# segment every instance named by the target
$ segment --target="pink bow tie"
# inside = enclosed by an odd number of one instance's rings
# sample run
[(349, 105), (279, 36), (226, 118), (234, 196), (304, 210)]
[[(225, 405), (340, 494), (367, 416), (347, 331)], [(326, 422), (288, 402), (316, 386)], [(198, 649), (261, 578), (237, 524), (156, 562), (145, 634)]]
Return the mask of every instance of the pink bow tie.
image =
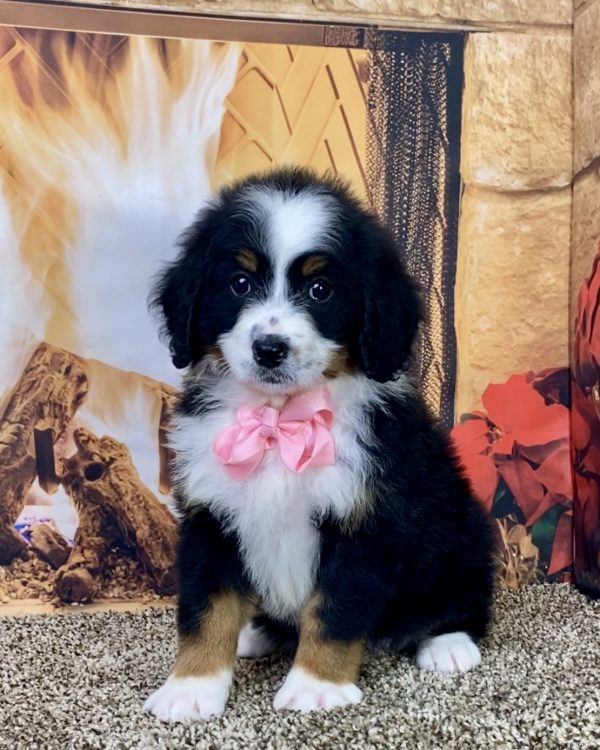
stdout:
[(280, 411), (269, 406), (240, 408), (236, 414), (239, 423), (220, 431), (212, 448), (228, 475), (235, 480), (245, 479), (253, 473), (261, 462), (266, 451), (278, 446), (281, 459), (290, 470), (298, 473), (310, 466), (330, 465), (335, 463), (335, 449), (330, 430), (333, 420), (333, 415), (330, 395), (325, 386), (291, 397)]

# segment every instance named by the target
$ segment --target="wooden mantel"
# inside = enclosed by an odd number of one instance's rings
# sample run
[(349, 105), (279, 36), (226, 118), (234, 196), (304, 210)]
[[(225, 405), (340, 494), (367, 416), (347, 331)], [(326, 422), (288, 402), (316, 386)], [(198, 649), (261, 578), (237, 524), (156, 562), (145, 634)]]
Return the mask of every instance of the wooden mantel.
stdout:
[[(159, 12), (168, 16), (179, 14), (198, 16), (257, 19), (272, 21), (294, 21), (374, 25), (382, 27), (429, 30), (465, 30), (513, 31), (530, 33), (571, 31), (573, 13), (572, 0), (504, 0), (500, 2), (483, 2), (479, 0), (94, 0), (44, 0), (36, 2), (0, 0), (0, 23), (11, 24), (17, 12), (23, 13), (24, 6), (30, 5), (37, 16), (45, 22), (48, 14), (39, 6), (54, 6), (52, 13), (59, 25), (58, 6), (94, 10), (127, 10), (142, 13)], [(169, 25), (168, 17), (164, 17), (165, 24)]]

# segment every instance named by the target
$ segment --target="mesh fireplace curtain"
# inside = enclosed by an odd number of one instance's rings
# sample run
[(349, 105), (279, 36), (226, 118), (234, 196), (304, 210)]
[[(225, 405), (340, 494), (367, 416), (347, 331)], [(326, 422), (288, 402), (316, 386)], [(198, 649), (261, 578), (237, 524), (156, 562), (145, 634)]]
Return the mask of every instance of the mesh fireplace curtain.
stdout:
[(460, 189), (459, 164), (463, 53), (463, 35), (426, 35), (373, 32), (367, 35), (367, 44), (372, 56), (367, 102), (368, 117), (367, 168), (369, 195), (373, 207), (384, 220), (399, 242), (407, 268), (421, 285), (426, 317), (415, 352), (414, 370), (429, 404), (448, 428), (453, 424), (456, 371), (456, 339), (454, 325), (454, 293)]

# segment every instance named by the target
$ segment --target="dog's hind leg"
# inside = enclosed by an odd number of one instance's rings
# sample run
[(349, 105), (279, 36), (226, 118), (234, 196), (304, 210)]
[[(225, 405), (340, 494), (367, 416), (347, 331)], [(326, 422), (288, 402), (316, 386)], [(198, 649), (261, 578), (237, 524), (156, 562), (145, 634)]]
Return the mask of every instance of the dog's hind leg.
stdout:
[(244, 626), (238, 639), (237, 656), (241, 658), (261, 658), (279, 651), (290, 651), (297, 645), (298, 639), (297, 629), (275, 621), (262, 614), (255, 617)]
[(459, 631), (438, 635), (424, 640), (417, 646), (416, 663), (418, 667), (425, 670), (449, 673), (466, 672), (479, 665), (481, 658), (479, 648), (466, 632)]
[(243, 627), (238, 639), (237, 652), (237, 656), (241, 658), (261, 658), (272, 654), (277, 648), (277, 642), (273, 640), (265, 629), (256, 625), (254, 621), (250, 621)]

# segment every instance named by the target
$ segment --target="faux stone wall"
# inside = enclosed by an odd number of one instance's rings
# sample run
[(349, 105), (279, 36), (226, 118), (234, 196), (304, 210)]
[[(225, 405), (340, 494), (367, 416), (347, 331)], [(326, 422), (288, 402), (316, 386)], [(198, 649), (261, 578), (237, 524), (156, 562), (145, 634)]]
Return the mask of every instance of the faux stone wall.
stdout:
[(466, 44), (461, 155), (461, 171), (464, 187), (461, 209), (456, 294), (456, 316), (458, 353), (457, 416), (478, 406), (483, 389), (491, 382), (502, 382), (512, 373), (568, 364), (568, 315), (572, 158), (572, 111), (571, 34), (532, 30), (527, 33), (470, 33)]
[(592, 262), (600, 239), (600, 0), (577, 0), (574, 23), (574, 164), (572, 236), (572, 260), (571, 293), (572, 308), (571, 323), (574, 319), (574, 308), (581, 281), (590, 274)]
[[(600, 228), (600, 75), (590, 76), (591, 69), (600, 64), (600, 0), (103, 0), (92, 5), (194, 12), (200, 14), (301, 20), (376, 23), (397, 28), (471, 31), (466, 42), (461, 169), (464, 186), (461, 209), (456, 296), (458, 363), (456, 415), (479, 406), (481, 393), (490, 382), (501, 382), (512, 373), (568, 364), (569, 318), (569, 279), (573, 159), (575, 153), (575, 203), (573, 207), (573, 281), (570, 299), (588, 269)], [(577, 129), (573, 145), (573, 94), (572, 46), (575, 13), (575, 101)], [(74, 4), (90, 4), (88, 0), (70, 0)]]

